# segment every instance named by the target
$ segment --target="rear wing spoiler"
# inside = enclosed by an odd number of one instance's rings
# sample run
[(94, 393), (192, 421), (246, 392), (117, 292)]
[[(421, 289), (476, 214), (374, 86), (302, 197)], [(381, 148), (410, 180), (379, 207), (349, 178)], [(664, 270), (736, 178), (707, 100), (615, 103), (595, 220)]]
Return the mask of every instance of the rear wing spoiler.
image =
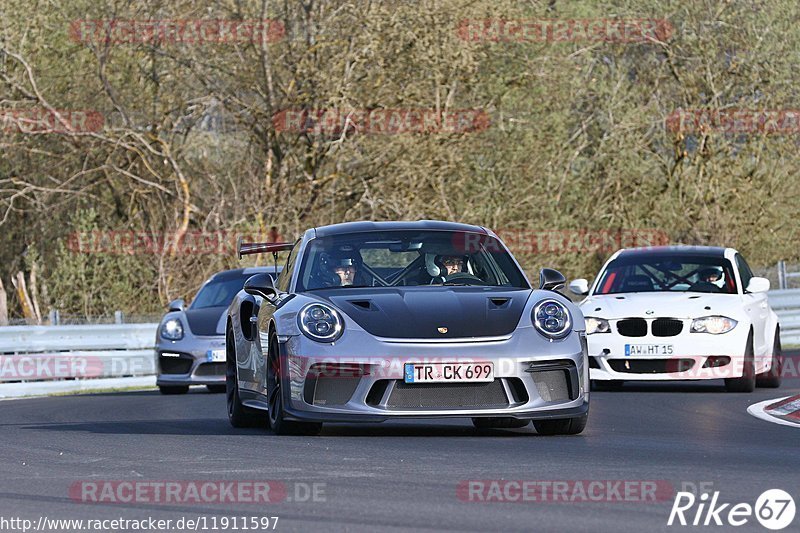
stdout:
[(277, 257), (278, 252), (291, 250), (294, 246), (294, 243), (280, 242), (269, 243), (257, 242), (250, 243), (244, 242), (240, 236), (237, 241), (237, 255), (240, 260), (245, 255), (265, 253), (274, 253)]

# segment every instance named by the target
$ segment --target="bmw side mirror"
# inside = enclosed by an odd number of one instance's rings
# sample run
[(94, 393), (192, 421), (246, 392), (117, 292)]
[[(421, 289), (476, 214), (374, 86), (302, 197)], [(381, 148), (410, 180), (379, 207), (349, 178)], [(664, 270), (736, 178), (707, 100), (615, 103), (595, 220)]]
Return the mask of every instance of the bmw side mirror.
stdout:
[(183, 299), (175, 299), (168, 304), (168, 311), (172, 312), (173, 311), (184, 311), (185, 309), (185, 303)]
[(760, 293), (769, 291), (770, 287), (770, 280), (766, 278), (760, 277), (752, 277), (749, 282), (746, 288), (746, 292), (751, 293)]
[(275, 288), (273, 279), (271, 275), (267, 273), (260, 273), (248, 278), (245, 282), (243, 287), (246, 293), (272, 301), (278, 293), (277, 289)]
[(557, 290), (564, 287), (566, 283), (566, 279), (559, 271), (548, 268), (544, 268), (540, 270), (539, 278), (540, 284), (539, 288), (543, 290)]
[(579, 278), (572, 281), (569, 285), (569, 289), (573, 294), (582, 296), (583, 295), (587, 295), (589, 291), (589, 287), (588, 280), (583, 278)]

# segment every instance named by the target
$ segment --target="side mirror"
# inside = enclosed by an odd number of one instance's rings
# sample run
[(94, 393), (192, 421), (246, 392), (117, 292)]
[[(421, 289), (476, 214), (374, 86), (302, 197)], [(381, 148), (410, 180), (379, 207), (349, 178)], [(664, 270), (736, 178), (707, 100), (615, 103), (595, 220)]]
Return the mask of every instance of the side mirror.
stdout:
[(559, 271), (548, 268), (542, 268), (539, 275), (540, 284), (539, 288), (543, 290), (556, 290), (564, 287), (566, 283), (566, 279)]
[(168, 311), (172, 312), (173, 311), (184, 311), (185, 309), (185, 303), (183, 299), (175, 299), (168, 304)]
[(749, 282), (746, 288), (746, 292), (751, 293), (760, 293), (769, 291), (770, 287), (770, 283), (769, 279), (761, 277), (752, 277)]
[(589, 291), (589, 287), (588, 280), (583, 278), (579, 278), (572, 281), (569, 285), (569, 289), (573, 294), (580, 295), (587, 295)]
[(249, 294), (261, 297), (271, 301), (276, 296), (278, 292), (274, 285), (273, 277), (267, 273), (259, 273), (247, 279), (244, 284), (243, 289)]

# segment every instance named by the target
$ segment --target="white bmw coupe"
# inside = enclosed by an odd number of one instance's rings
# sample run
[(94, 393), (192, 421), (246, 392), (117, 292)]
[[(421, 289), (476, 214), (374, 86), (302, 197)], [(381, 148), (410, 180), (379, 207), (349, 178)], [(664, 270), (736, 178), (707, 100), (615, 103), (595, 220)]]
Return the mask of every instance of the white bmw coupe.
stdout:
[(730, 248), (687, 246), (671, 246), (619, 250), (607, 261), (591, 287), (586, 279), (575, 279), (569, 286), (573, 293), (586, 296), (579, 306), (585, 316), (591, 380), (599, 389), (617, 389), (624, 381), (643, 380), (687, 380), (724, 379), (727, 391), (750, 392), (757, 386), (780, 387), (782, 360), (778, 317), (768, 304), (769, 279), (755, 277), (740, 253)]

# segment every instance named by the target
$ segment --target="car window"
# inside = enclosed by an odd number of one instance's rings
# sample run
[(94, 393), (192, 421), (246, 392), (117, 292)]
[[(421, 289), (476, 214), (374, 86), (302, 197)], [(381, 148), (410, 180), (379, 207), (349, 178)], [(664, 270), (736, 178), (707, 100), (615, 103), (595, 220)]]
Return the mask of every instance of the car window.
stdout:
[(743, 289), (747, 287), (753, 275), (752, 271), (744, 259), (741, 255), (737, 253), (735, 257), (737, 266)]
[(195, 297), (191, 305), (191, 309), (200, 309), (212, 307), (219, 307), (228, 306), (231, 302), (236, 294), (243, 288), (244, 283), (249, 276), (240, 276), (221, 280), (212, 280), (208, 282), (203, 286)]
[(647, 292), (706, 292), (732, 294), (736, 293), (736, 285), (731, 263), (722, 256), (717, 257), (700, 255), (646, 254), (618, 258), (611, 262), (601, 275), (595, 294), (605, 294)]
[(300, 269), (297, 291), (336, 287), (371, 287), (468, 285), (531, 288), (509, 253), (496, 238), (483, 234), (463, 232), (428, 230), (400, 231), (391, 231), (344, 234), (314, 239), (306, 248)]
[(297, 257), (299, 251), (298, 240), (292, 249), (287, 259), (286, 264), (276, 280), (276, 288), (283, 292), (288, 292)]

